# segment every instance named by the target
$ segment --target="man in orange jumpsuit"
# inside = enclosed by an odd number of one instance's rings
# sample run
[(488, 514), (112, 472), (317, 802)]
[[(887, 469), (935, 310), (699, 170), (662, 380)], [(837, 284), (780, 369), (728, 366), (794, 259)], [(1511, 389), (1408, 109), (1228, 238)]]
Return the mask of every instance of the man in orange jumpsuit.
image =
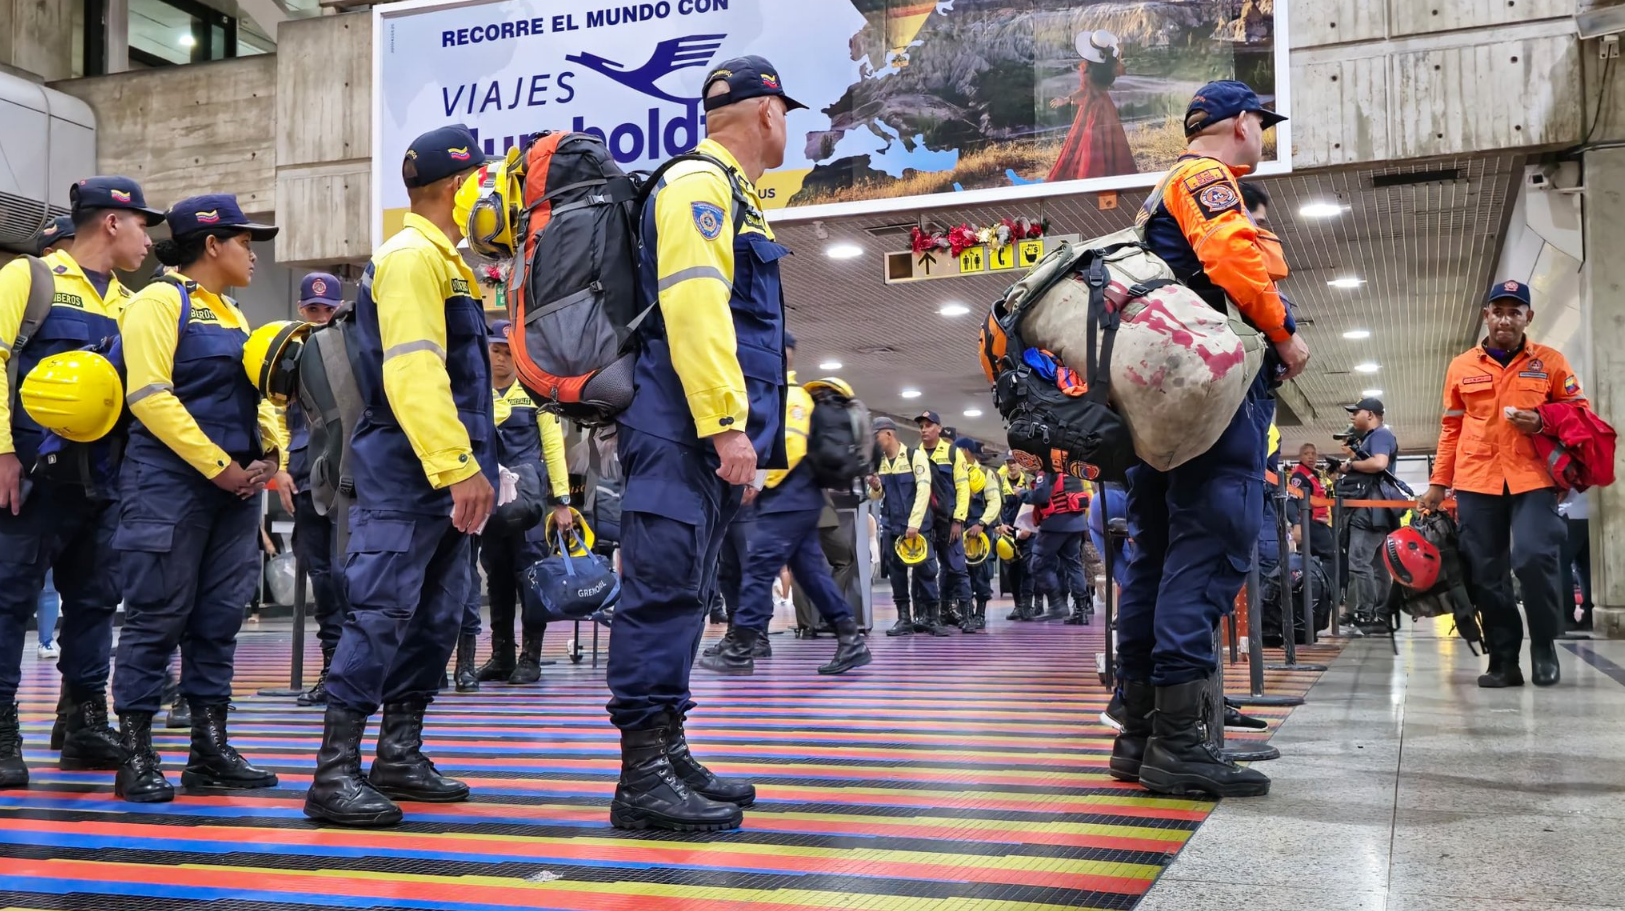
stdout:
[(1190, 147), (1139, 213), (1148, 246), (1168, 264), (1180, 281), (1222, 313), (1228, 299), (1271, 344), (1263, 365), (1225, 431), (1209, 450), (1165, 473), (1139, 463), (1128, 472), (1127, 520), (1135, 548), (1127, 566), (1119, 607), (1118, 640), (1123, 683), (1124, 720), (1111, 757), (1111, 774), (1168, 795), (1194, 791), (1222, 797), (1266, 795), (1270, 780), (1257, 770), (1237, 768), (1207, 742), (1200, 731), (1208, 679), (1218, 671), (1212, 633), (1242, 586), (1262, 520), (1267, 429), (1273, 418), (1272, 383), (1299, 374), (1310, 356), (1274, 283), (1288, 274), (1278, 243), (1271, 243), (1244, 210), (1238, 180), (1261, 160), (1266, 131), (1284, 118), (1265, 108), (1249, 86), (1228, 80), (1205, 85), (1191, 101), (1184, 124)]
[(1519, 659), (1523, 631), (1512, 587), (1511, 572), (1518, 576), (1528, 620), (1533, 683), (1539, 687), (1557, 684), (1560, 674), (1554, 640), (1560, 631), (1559, 560), (1567, 528), (1557, 508), (1559, 491), (1530, 439), (1543, 428), (1537, 407), (1551, 402), (1586, 404), (1577, 378), (1561, 352), (1528, 340), (1525, 333), (1533, 315), (1529, 288), (1509, 280), (1490, 289), (1483, 311), (1487, 334), (1481, 344), (1453, 359), (1443, 388), (1443, 416), (1431, 486), (1420, 502), (1424, 509), (1438, 509), (1449, 489), (1454, 489), (1458, 503), (1461, 552), (1468, 565), (1470, 594), (1483, 616), (1490, 666), (1477, 685), (1492, 688), (1523, 685)]

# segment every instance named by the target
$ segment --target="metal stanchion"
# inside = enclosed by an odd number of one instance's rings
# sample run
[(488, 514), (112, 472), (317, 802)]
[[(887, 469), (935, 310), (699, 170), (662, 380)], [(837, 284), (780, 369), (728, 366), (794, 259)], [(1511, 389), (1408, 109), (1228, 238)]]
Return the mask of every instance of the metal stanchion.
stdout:
[(1262, 643), (1262, 631), (1260, 587), (1260, 575), (1258, 565), (1257, 547), (1255, 543), (1247, 580), (1248, 612), (1248, 632), (1249, 694), (1230, 697), (1233, 702), (1243, 706), (1264, 706), (1287, 707), (1300, 705), (1305, 702), (1301, 697), (1291, 696), (1266, 695), (1264, 691), (1264, 651)]
[(271, 687), (258, 690), (258, 695), (286, 697), (297, 696), (304, 691), (302, 678), (307, 600), (306, 575), (296, 556), (295, 567), (295, 586), (292, 637), (292, 648), (289, 685), (285, 688)]
[[(1295, 609), (1293, 596), (1285, 505), (1289, 496), (1285, 472), (1278, 472), (1278, 483), (1276, 493), (1276, 521), (1279, 550), (1280, 604), (1285, 664), (1267, 666), (1269, 670), (1323, 671), (1327, 669), (1325, 665), (1301, 664), (1297, 662)], [(1305, 565), (1306, 576), (1309, 571)]]
[(1306, 496), (1304, 508), (1300, 509), (1300, 531), (1301, 541), (1300, 554), (1304, 577), (1303, 613), (1308, 644), (1316, 644), (1319, 630), (1314, 617), (1314, 574), (1312, 570), (1313, 549), (1311, 530), (1313, 509)]

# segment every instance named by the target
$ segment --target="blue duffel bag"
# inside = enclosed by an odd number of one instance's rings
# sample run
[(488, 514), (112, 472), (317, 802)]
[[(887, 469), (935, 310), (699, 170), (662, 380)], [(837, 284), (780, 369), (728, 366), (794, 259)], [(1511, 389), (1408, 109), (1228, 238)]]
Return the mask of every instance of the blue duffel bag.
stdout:
[(572, 548), (564, 530), (556, 535), (554, 553), (536, 562), (521, 573), (521, 592), (525, 624), (590, 620), (608, 624), (621, 591), (620, 580), (608, 558), (587, 551), (578, 544)]

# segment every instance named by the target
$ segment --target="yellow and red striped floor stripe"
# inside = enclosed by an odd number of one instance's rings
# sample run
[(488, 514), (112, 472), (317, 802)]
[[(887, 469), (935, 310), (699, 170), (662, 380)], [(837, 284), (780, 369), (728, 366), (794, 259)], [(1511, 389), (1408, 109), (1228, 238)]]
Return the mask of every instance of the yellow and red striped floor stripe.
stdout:
[[(563, 642), (551, 641), (542, 684), (444, 695), (431, 710), (427, 749), (443, 770), (470, 782), (475, 797), (464, 805), (407, 805), (407, 823), (391, 831), (318, 828), (300, 813), (320, 733), (320, 711), (252, 693), (286, 680), (287, 627), (245, 631), (239, 646), (232, 742), (253, 761), (280, 774), (278, 790), (181, 794), (173, 804), (131, 805), (112, 797), (110, 773), (60, 772), (46, 742), (56, 697), (56, 670), (27, 652), (21, 698), (30, 788), (0, 792), (0, 909), (105, 911), (294, 911), (311, 908), (470, 911), (521, 908), (566, 911), (1024, 911), (1131, 908), (1210, 810), (1208, 801), (1157, 798), (1105, 775), (1112, 733), (1097, 720), (1109, 697), (1092, 673), (1100, 628), (997, 621), (984, 635), (871, 640), (875, 664), (840, 678), (815, 675), (834, 643), (773, 637), (774, 653), (750, 679), (695, 675), (699, 708), (689, 722), (694, 749), (719, 773), (751, 777), (760, 795), (741, 831), (709, 834), (627, 833), (607, 827), (607, 808), (619, 766), (616, 735), (606, 722), (603, 671), (563, 661)], [(163, 732), (157, 737), (174, 781), (187, 752), (185, 731)], [(1269, 692), (1301, 694), (1313, 683), (1313, 673), (1269, 672)], [(1245, 690), (1244, 667), (1230, 669), (1231, 691)], [(1253, 712), (1277, 723), (1286, 709)]]

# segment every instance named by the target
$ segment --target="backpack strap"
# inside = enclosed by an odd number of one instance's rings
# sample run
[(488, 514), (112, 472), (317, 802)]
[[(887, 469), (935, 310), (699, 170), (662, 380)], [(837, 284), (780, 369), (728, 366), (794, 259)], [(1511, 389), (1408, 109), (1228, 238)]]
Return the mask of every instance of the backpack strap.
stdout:
[(20, 394), (19, 385), (20, 360), (18, 356), (48, 317), (53, 304), (55, 293), (54, 277), (50, 266), (43, 259), (32, 256), (25, 256), (30, 274), (30, 285), (23, 315), (17, 334), (10, 346), (10, 353), (6, 366), (6, 376), (10, 401), (11, 414), (15, 416)]
[[(354, 301), (342, 306), (328, 325), (335, 331), (324, 334), (320, 350), (324, 373), (328, 379), (342, 440), (338, 471), (338, 482), (333, 501), (326, 513), (334, 523), (334, 545), (337, 559), (342, 560), (347, 551), (349, 532), (349, 507), (354, 497), (355, 486), (352, 441), (353, 433), (366, 406), (354, 377), (359, 376), (358, 351), (352, 350), (344, 330), (353, 322)], [(345, 378), (338, 382), (332, 382), (335, 377)]]

